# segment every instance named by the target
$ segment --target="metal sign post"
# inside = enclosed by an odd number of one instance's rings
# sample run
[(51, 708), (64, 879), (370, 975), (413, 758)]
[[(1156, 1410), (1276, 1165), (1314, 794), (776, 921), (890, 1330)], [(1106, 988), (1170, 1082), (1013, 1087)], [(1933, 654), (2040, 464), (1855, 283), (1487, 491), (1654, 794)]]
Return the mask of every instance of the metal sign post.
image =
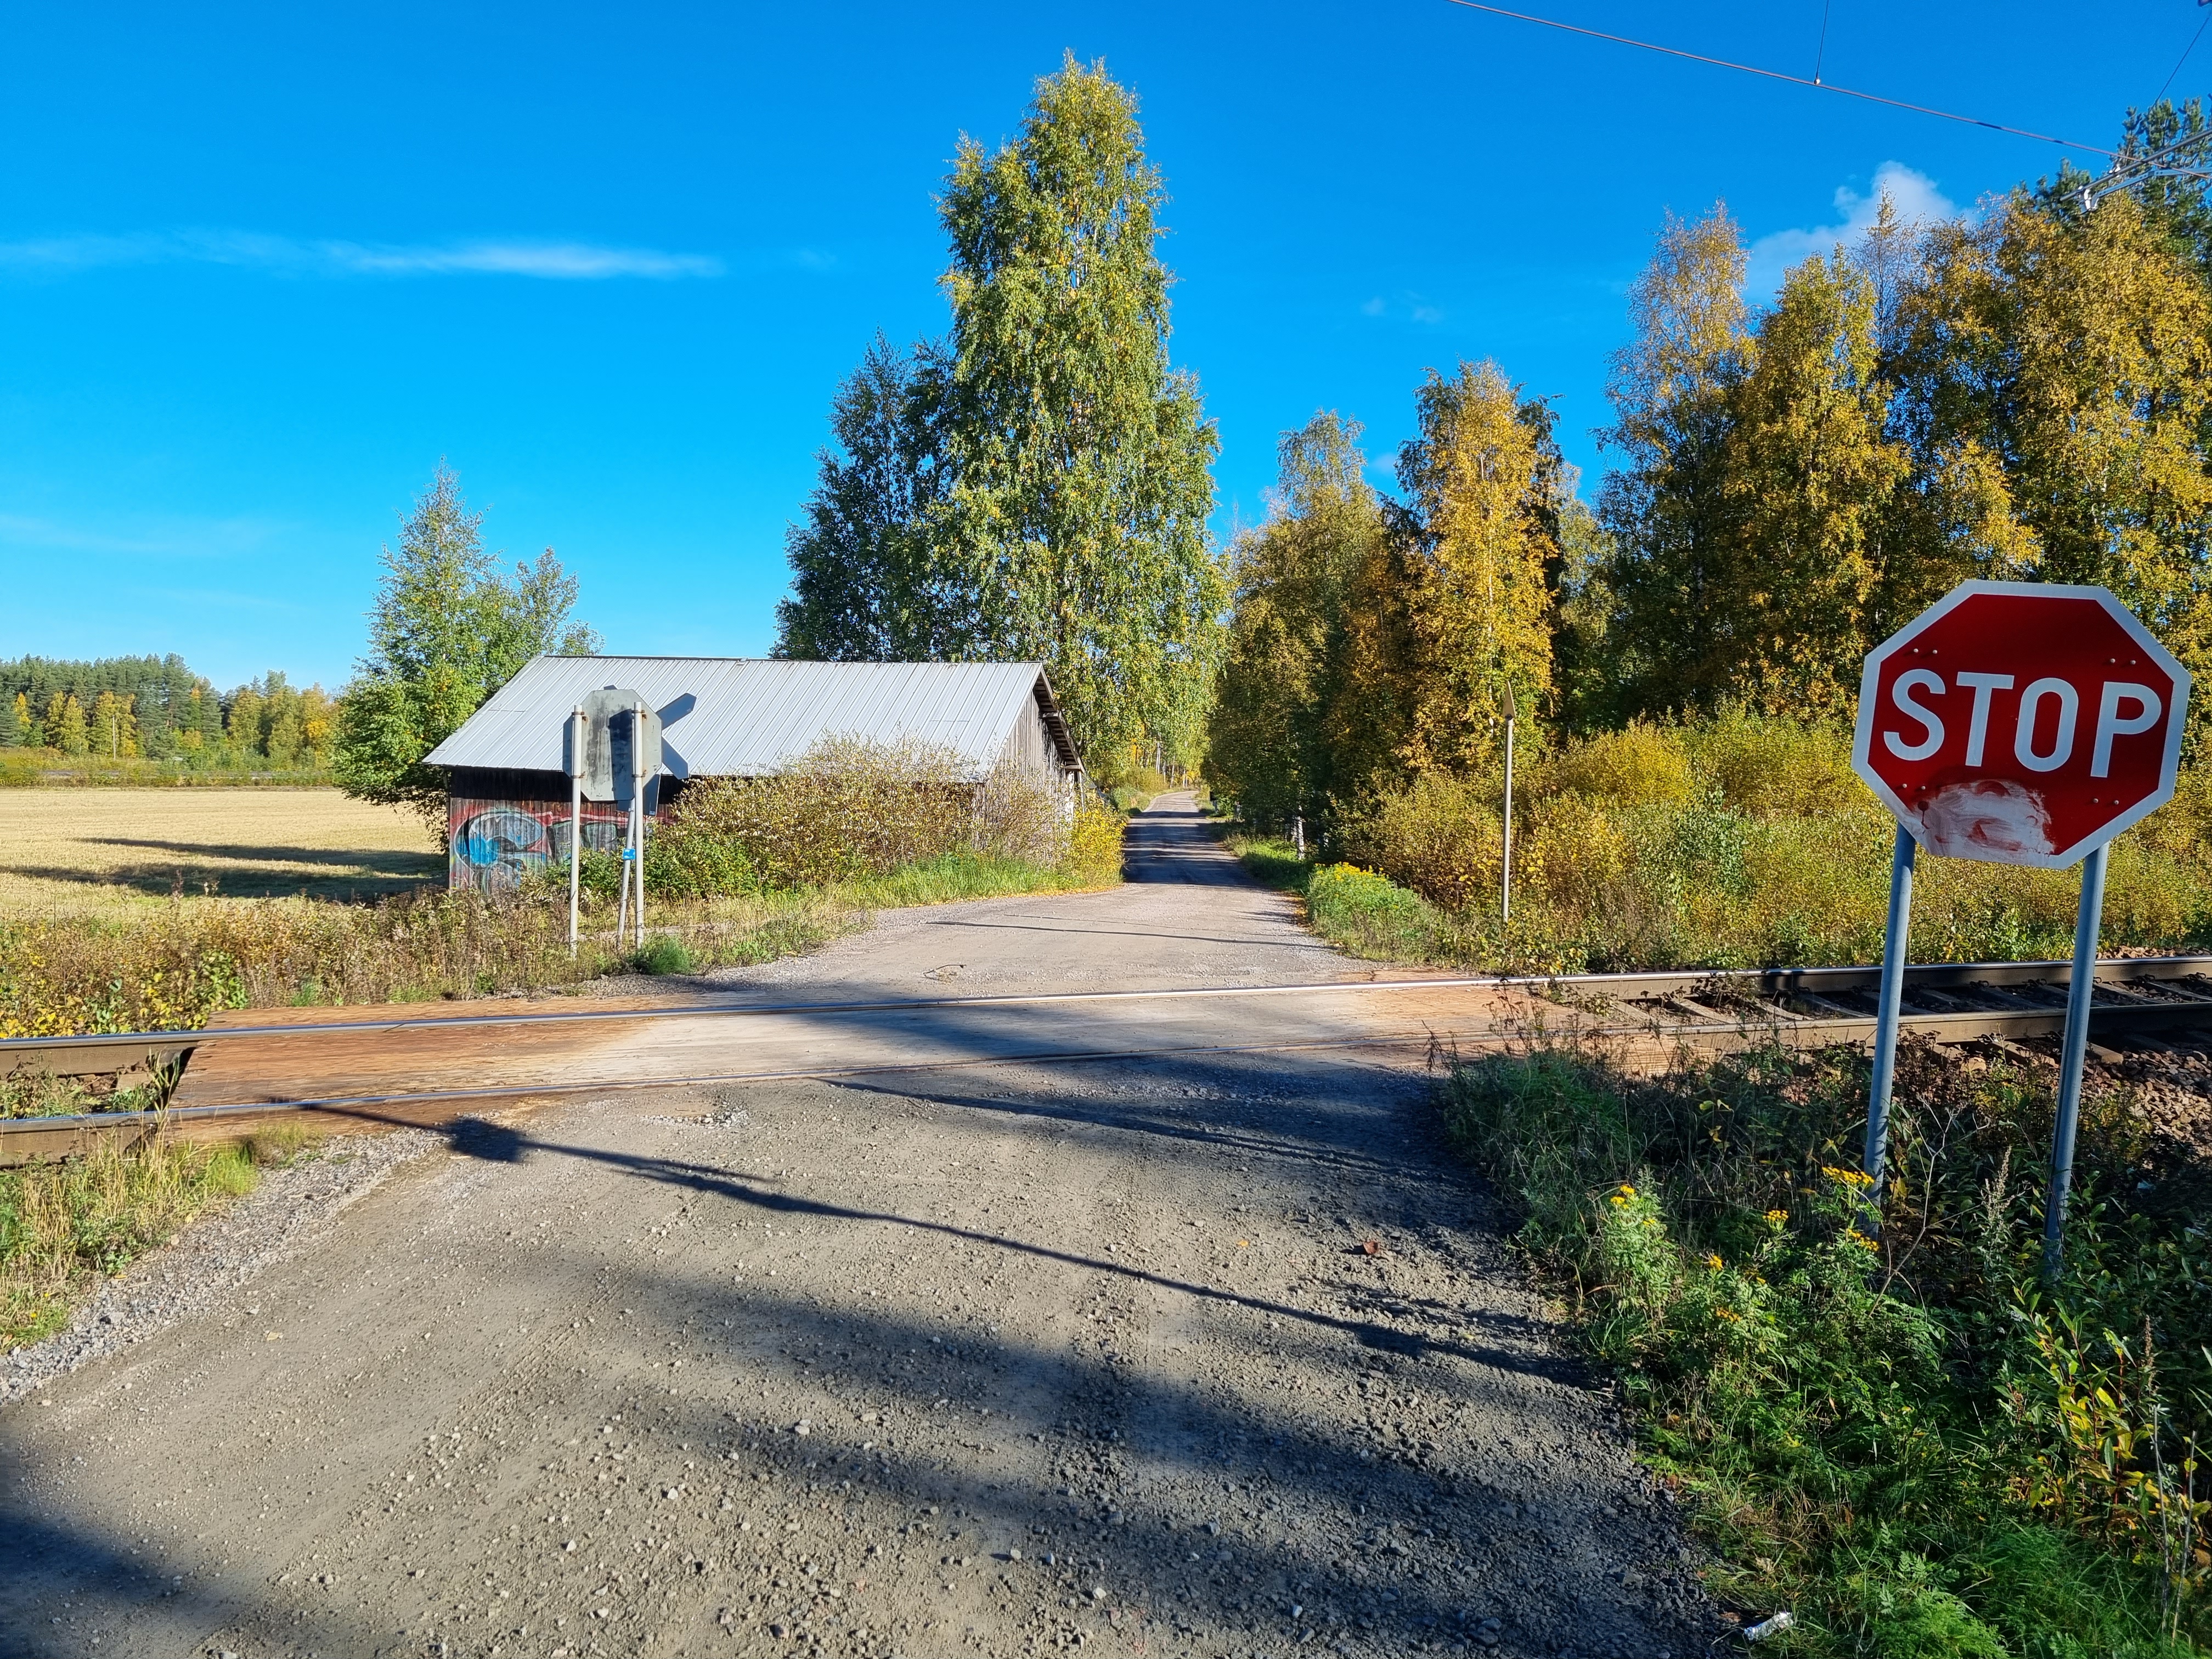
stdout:
[(645, 797), (650, 775), (659, 765), (657, 728), (653, 734), (653, 754), (649, 763), (644, 757), (646, 725), (652, 713), (641, 699), (632, 713), (632, 750), (633, 775), (630, 782), (634, 831), (632, 863), (635, 884), (636, 943), (641, 951), (645, 943), (644, 844), (646, 831)]
[(1885, 1170), (1887, 1121), (1893, 1090), (1904, 971), (1906, 963), (1912, 884), (1917, 848), (1910, 830), (1901, 823), (1896, 830), (1882, 969), (1878, 1000), (1878, 1019), (1863, 1168), (1873, 1185), (1869, 1189), (1869, 1231), (1879, 1235), (1879, 1189)]
[(2054, 1133), (2051, 1173), (2045, 1215), (2044, 1267), (2046, 1278), (2056, 1279), (2061, 1266), (2064, 1217), (2069, 1199), (2095, 973), (2107, 848), (2100, 844), (2088, 854), (2083, 864), (2075, 947), (2062, 1051), (2061, 1074)]
[(2091, 1013), (2107, 843), (2172, 797), (2191, 675), (2108, 591), (2097, 586), (1967, 581), (1912, 621), (1865, 659), (1857, 714), (1853, 767), (1899, 820), (1864, 1162), (1878, 1207), (1893, 1074), (1915, 843), (1938, 855), (2045, 868), (2084, 866), (2045, 1213), (2045, 1271), (2058, 1273)]
[(630, 888), (630, 871), (633, 861), (633, 850), (628, 844), (628, 823), (624, 827), (624, 843), (619, 853), (620, 878), (616, 941), (618, 948), (627, 941), (629, 928)]
[(578, 954), (580, 933), (580, 880), (582, 826), (581, 810), (588, 720), (582, 705), (574, 708), (565, 731), (564, 764), (572, 782), (571, 819), (569, 845), (569, 951), (573, 961)]

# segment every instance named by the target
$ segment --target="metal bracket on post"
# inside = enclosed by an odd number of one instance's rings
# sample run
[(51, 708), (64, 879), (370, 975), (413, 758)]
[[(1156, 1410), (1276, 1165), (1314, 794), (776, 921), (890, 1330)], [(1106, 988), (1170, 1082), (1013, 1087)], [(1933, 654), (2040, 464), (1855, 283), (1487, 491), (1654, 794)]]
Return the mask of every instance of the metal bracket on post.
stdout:
[(2083, 860), (2075, 941), (2061, 1059), (2061, 1071), (2045, 1218), (2043, 1267), (2046, 1279), (2056, 1280), (2062, 1264), (2063, 1230), (2079, 1115), (2092, 1004), (2108, 847), (2100, 843)]
[(1863, 1166), (1869, 1182), (1869, 1236), (1878, 1234), (1881, 1191), (1886, 1176), (1886, 1139), (1894, 1075), (1904, 971), (1907, 962), (1912, 885), (1917, 847), (1911, 832), (1900, 823), (1896, 830), (1883, 961), (1879, 994), (1879, 1012)]

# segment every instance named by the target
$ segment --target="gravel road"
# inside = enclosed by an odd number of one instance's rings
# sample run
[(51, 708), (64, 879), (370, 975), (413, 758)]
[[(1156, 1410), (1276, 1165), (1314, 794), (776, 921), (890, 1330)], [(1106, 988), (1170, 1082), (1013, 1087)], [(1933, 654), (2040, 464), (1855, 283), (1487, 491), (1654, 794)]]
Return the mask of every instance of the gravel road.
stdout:
[[(1339, 1050), (1030, 1066), (569, 1100), (509, 1121), (479, 1121), (342, 1190), (295, 1248), (193, 1277), (181, 1251), (148, 1261), (116, 1289), (119, 1335), (0, 1412), (0, 1654), (49, 1656), (1033, 1655), (1693, 1655), (1716, 1632), (1669, 1505), (1635, 1470), (1609, 1398), (1581, 1374), (1502, 1243), (1491, 1202), (1433, 1142), (1419, 1066)], [(925, 995), (959, 983), (1091, 988), (1368, 978), (1304, 933), (1286, 901), (1246, 884), (1171, 796), (1138, 823), (1135, 883), (1108, 894), (996, 901), (899, 915), (814, 957), (720, 978), (769, 987)], [(168, 1273), (169, 1311), (132, 1316), (132, 1286)]]

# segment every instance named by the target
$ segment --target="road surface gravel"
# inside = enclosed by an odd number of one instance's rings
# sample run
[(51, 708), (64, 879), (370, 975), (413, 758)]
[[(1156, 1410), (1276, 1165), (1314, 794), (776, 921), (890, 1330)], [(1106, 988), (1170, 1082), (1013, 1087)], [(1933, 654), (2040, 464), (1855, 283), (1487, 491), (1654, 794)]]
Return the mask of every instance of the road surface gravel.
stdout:
[[(1717, 1632), (1669, 1504), (1635, 1468), (1609, 1395), (1580, 1370), (1503, 1240), (1494, 1204), (1437, 1143), (1419, 1064), (1357, 1048), (989, 1066), (728, 1089), (624, 1092), (467, 1123), (325, 1215), (313, 1244), (220, 1279), (193, 1304), (0, 1409), (0, 1654), (50, 1656), (1029, 1655), (1507, 1654), (1689, 1657)], [(946, 986), (1085, 989), (1367, 979), (1374, 969), (1330, 953), (1208, 843), (1185, 798), (1166, 797), (1137, 823), (1130, 886), (900, 913), (816, 956), (719, 978), (787, 992), (928, 996)], [(149, 1281), (179, 1269), (167, 1254), (132, 1270)]]

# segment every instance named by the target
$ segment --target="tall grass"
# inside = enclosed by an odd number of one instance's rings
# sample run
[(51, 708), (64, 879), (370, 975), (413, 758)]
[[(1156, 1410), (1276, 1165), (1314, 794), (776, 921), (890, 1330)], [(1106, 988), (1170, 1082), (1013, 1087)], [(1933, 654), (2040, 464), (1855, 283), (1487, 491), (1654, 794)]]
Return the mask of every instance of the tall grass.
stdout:
[(40, 1339), (65, 1325), (72, 1304), (97, 1278), (117, 1273), (140, 1255), (167, 1241), (195, 1217), (253, 1188), (261, 1163), (286, 1161), (299, 1152), (298, 1144), (212, 1147), (164, 1140), (127, 1152), (108, 1143), (68, 1162), (0, 1170), (0, 1352)]
[[(1782, 1652), (1936, 1659), (1938, 1656), (2179, 1656), (2207, 1633), (2212, 1482), (2194, 1460), (2212, 1437), (2212, 1243), (2185, 1196), (2143, 1183), (2144, 1133), (2123, 1091), (2094, 1097), (2082, 1129), (2080, 1188), (2063, 1280), (2050, 1288), (2039, 1280), (2040, 1154), (2051, 1126), (2047, 1081), (2008, 1064), (1908, 1051), (1897, 1091), (1894, 1180), (1873, 1195), (1854, 1169), (1866, 1102), (1863, 1055), (1756, 1054), (1638, 1079), (1589, 1053), (1542, 1048), (1455, 1066), (1441, 1094), (1450, 1136), (1521, 1207), (1521, 1241), (1579, 1315), (1589, 1346), (1613, 1368), (1648, 1455), (1692, 1497), (1697, 1524), (1720, 1556), (1709, 1582), (1746, 1620), (1788, 1607), (1800, 1626)], [(1878, 1240), (1863, 1229), (1869, 1199), (1881, 1207)]]
[[(198, 1028), (220, 1010), (411, 1001), (483, 995), (576, 982), (622, 969), (626, 956), (608, 933), (614, 921), (608, 902), (596, 900), (586, 913), (590, 934), (576, 960), (568, 956), (566, 890), (495, 897), (465, 890), (425, 890), (366, 907), (308, 899), (228, 901), (185, 898), (119, 916), (81, 916), (0, 924), (0, 1037)], [(854, 925), (851, 905), (815, 891), (799, 891), (662, 907), (656, 925), (684, 929), (702, 963), (751, 963), (820, 944)]]
[[(1733, 712), (1706, 721), (1666, 726), (1641, 725), (1560, 744), (1516, 781), (1512, 925), (1499, 921), (1504, 845), (1501, 777), (1427, 776), (1337, 816), (1329, 849), (1343, 866), (1308, 872), (1308, 897), (1317, 927), (1351, 950), (1394, 959), (1533, 972), (1831, 963), (1873, 960), (1881, 949), (1893, 823), (1850, 771), (1847, 732)], [(2212, 768), (2186, 772), (2178, 800), (2113, 844), (2104, 914), (2105, 946), (2180, 951), (2212, 946)], [(2071, 947), (2077, 875), (1929, 857), (1917, 883), (1910, 951), (1916, 960), (2013, 959), (2064, 956)], [(1383, 898), (1370, 878), (1381, 877), (1418, 902)]]

